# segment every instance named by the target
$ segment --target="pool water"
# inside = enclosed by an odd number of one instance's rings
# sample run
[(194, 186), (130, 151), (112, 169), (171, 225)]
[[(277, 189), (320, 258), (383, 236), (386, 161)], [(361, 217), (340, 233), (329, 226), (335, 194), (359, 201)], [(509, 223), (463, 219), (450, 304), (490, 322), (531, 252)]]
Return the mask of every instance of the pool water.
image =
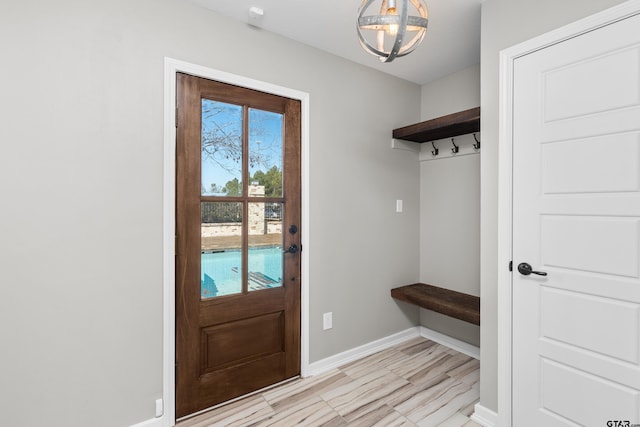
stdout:
[[(241, 292), (242, 255), (240, 250), (228, 250), (223, 252), (207, 253), (201, 253), (201, 298), (205, 299), (217, 296), (228, 295)], [(249, 260), (248, 264), (249, 278), (249, 290), (255, 290), (267, 288), (278, 287), (282, 285), (282, 247), (267, 247), (249, 249)]]

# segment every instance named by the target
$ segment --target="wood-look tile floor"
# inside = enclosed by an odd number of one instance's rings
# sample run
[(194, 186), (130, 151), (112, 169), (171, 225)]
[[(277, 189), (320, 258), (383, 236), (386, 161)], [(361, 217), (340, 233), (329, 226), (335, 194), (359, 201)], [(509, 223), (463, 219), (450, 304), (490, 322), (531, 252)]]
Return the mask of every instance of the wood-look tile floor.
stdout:
[(479, 400), (479, 361), (424, 338), (416, 338), (338, 368), (324, 374), (293, 381), (178, 423), (177, 427), (248, 426), (362, 426), (411, 426), (480, 427), (469, 419), (475, 405)]

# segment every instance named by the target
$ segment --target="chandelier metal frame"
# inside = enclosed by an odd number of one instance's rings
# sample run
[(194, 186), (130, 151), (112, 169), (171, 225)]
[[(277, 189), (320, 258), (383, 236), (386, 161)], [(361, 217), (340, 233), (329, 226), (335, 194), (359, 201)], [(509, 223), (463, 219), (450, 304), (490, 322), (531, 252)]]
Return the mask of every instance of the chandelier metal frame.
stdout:
[[(421, 43), (425, 36), (428, 23), (428, 16), (427, 7), (422, 0), (382, 0), (379, 15), (363, 15), (367, 10), (375, 0), (363, 0), (358, 11), (357, 28), (359, 41), (364, 50), (373, 55), (377, 56), (381, 62), (391, 62), (397, 57), (401, 57), (409, 54)], [(363, 34), (363, 30), (377, 31), (376, 46), (371, 43)], [(385, 33), (395, 33), (395, 39), (390, 50), (385, 49)], [(408, 15), (409, 2), (416, 8), (420, 16), (412, 16)], [(404, 45), (407, 30), (418, 32)], [(395, 12), (396, 1), (402, 4), (399, 15), (390, 13), (391, 9)]]

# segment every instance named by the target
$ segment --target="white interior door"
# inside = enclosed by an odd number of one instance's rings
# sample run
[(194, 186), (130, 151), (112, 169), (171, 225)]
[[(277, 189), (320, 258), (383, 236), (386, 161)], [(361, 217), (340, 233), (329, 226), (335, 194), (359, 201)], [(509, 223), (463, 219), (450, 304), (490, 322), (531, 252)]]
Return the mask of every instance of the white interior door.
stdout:
[[(640, 421), (640, 16), (636, 15), (519, 58), (514, 61), (513, 136), (513, 263), (512, 410), (514, 426), (607, 426), (609, 420), (627, 420), (632, 424)], [(520, 263), (529, 263), (534, 271), (546, 272), (547, 276), (517, 272)]]

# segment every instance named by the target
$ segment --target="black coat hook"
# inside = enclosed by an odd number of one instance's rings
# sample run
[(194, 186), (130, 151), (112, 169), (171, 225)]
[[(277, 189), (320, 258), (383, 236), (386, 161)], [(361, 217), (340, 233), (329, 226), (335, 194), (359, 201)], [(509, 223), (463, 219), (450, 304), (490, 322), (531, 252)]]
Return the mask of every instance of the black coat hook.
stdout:
[(433, 157), (434, 156), (438, 156), (439, 152), (439, 150), (435, 145), (433, 141), (431, 142), (434, 149), (432, 152)]
[(473, 148), (476, 150), (479, 150), (481, 145), (480, 142), (476, 136), (476, 135), (474, 132), (473, 136), (476, 142), (476, 144), (473, 144)]
[(451, 138), (452, 144), (453, 144), (453, 148), (451, 149), (452, 153), (458, 153), (459, 151), (459, 147), (455, 145), (454, 138)]

